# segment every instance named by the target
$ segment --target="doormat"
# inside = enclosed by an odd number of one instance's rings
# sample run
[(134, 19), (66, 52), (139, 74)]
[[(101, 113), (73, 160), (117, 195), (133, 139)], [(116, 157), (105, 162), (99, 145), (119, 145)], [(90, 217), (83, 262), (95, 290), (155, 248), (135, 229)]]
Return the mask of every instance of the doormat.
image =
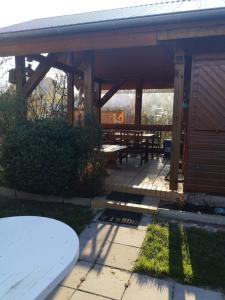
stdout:
[(141, 213), (130, 212), (126, 211), (122, 211), (111, 209), (105, 209), (104, 211), (99, 218), (100, 221), (116, 223), (117, 224), (121, 224), (133, 226), (137, 227), (138, 226), (141, 219), (142, 215)]
[(144, 198), (144, 196), (143, 195), (139, 195), (127, 193), (117, 192), (114, 191), (107, 195), (107, 200), (113, 200), (123, 202), (130, 203), (141, 204)]

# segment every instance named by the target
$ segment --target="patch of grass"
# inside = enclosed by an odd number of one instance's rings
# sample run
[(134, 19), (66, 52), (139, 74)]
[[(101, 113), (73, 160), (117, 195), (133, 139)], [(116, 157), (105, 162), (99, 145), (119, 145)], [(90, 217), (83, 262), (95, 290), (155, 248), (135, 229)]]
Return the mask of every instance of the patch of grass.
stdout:
[(186, 228), (177, 224), (166, 224), (162, 225), (158, 224), (151, 224), (148, 228), (141, 252), (135, 266), (135, 271), (163, 277), (164, 276), (173, 278), (183, 283), (199, 286), (218, 288), (225, 290), (225, 233), (221, 231), (219, 232), (209, 232), (205, 230), (192, 227), (193, 228)]
[(8, 201), (1, 205), (0, 210), (0, 218), (4, 217), (17, 216), (41, 216), (55, 219), (63, 222), (67, 224), (73, 228), (78, 235), (82, 231), (86, 224), (90, 221), (92, 217), (92, 213), (90, 209), (85, 207), (77, 206), (69, 204), (54, 203), (50, 203), (27, 201), (20, 201), (14, 200), (12, 201)]

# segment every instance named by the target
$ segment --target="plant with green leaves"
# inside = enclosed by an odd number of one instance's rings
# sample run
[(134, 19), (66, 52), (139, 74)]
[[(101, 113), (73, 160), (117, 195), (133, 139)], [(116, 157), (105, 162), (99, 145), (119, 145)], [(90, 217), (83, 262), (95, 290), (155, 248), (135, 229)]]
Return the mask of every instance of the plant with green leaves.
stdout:
[(22, 112), (22, 101), (15, 95), (14, 91), (8, 90), (8, 91), (1, 94), (0, 95), (0, 140), (3, 141), (7, 134), (15, 125), (18, 120), (21, 116)]
[[(88, 122), (83, 126), (74, 127), (64, 119), (58, 118), (30, 121), (23, 121), (16, 123), (15, 127), (8, 133), (2, 146), (1, 160), (0, 163), (4, 169), (5, 179), (10, 186), (16, 189), (34, 193), (55, 194), (70, 194), (76, 191), (82, 194), (90, 195), (95, 194), (99, 191), (102, 184), (102, 176), (103, 168), (100, 160), (98, 156), (99, 142), (99, 129), (94, 125), (94, 121)], [(87, 172), (88, 168), (91, 171)]]

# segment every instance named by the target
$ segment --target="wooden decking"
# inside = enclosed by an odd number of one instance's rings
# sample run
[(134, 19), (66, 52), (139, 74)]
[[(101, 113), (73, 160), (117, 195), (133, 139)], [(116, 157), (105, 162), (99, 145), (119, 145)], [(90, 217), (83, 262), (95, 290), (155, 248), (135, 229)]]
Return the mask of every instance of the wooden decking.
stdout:
[(163, 200), (169, 200), (174, 201), (178, 198), (183, 198), (183, 184), (179, 183), (177, 191), (171, 191), (169, 188), (169, 182), (165, 180), (165, 177), (168, 173), (170, 168), (170, 164), (168, 160), (165, 160), (161, 157), (157, 159), (149, 160), (149, 162), (141, 167), (140, 164), (140, 159), (133, 157), (135, 158), (129, 158), (127, 164), (124, 162), (120, 167), (121, 169), (116, 170), (108, 169), (107, 171), (109, 175), (106, 179), (105, 184), (105, 191), (116, 191), (123, 192), (132, 193), (155, 197), (158, 197)]

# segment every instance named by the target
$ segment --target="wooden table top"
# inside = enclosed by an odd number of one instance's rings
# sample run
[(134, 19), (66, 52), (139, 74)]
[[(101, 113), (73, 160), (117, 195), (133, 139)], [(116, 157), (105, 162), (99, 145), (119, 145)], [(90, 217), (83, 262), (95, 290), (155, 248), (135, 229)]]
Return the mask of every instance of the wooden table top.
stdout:
[(79, 253), (79, 240), (74, 230), (67, 225), (59, 221), (47, 218), (26, 216), (24, 217), (13, 217), (0, 219), (0, 234), (1, 238), (0, 249), (0, 299), (9, 300), (18, 300), (45, 299), (50, 293), (65, 277), (71, 270), (76, 263)]
[[(143, 133), (142, 136), (144, 138), (150, 138), (154, 136), (156, 134), (152, 133)], [(114, 133), (116, 136), (120, 136), (120, 132), (116, 132)], [(132, 135), (132, 132), (131, 133)]]
[(117, 152), (119, 151), (127, 148), (127, 146), (115, 145), (117, 144), (113, 145), (103, 144), (101, 150), (103, 152)]

